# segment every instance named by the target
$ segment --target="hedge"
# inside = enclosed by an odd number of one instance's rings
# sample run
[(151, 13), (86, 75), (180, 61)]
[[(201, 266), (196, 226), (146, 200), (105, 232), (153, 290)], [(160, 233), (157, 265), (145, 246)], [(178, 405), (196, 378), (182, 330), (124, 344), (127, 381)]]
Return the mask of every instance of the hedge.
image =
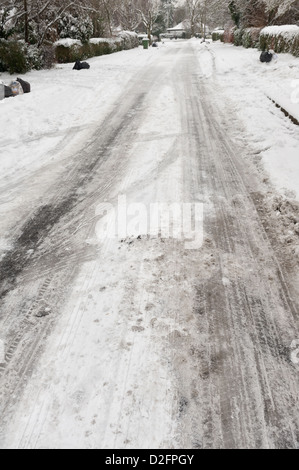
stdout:
[(134, 33), (124, 31), (120, 33), (118, 37), (114, 39), (94, 38), (88, 42), (83, 44), (78, 40), (68, 39), (61, 39), (52, 46), (46, 46), (39, 48), (34, 45), (29, 45), (22, 41), (0, 39), (0, 72), (4, 72), (24, 74), (32, 69), (39, 70), (43, 68), (50, 68), (54, 62), (63, 63), (74, 62), (77, 60), (84, 60), (95, 56), (99, 56), (123, 50), (127, 50), (139, 46), (138, 35)]
[(54, 45), (55, 47), (55, 55), (58, 63), (69, 63), (74, 62), (77, 60), (85, 60), (92, 57), (110, 54), (116, 52), (124, 50), (128, 50), (139, 46), (139, 42), (137, 34), (128, 32), (121, 32), (118, 37), (114, 39), (98, 38), (93, 38), (89, 40), (89, 42), (83, 44), (77, 40), (65, 39), (57, 41)]
[(264, 28), (260, 34), (259, 48), (264, 51), (272, 49), (278, 53), (290, 53), (299, 58), (299, 27), (295, 25), (285, 25), (281, 26), (272, 26)]
[[(299, 58), (299, 26), (295, 25), (285, 25), (281, 26), (271, 26), (263, 28), (231, 29), (224, 30), (223, 38), (224, 42), (232, 42), (236, 46), (242, 46), (246, 48), (258, 48), (263, 51), (274, 49), (273, 50), (278, 53), (290, 53)], [(222, 34), (222, 31), (216, 31), (213, 32), (213, 40), (222, 40), (218, 35), (218, 33)]]

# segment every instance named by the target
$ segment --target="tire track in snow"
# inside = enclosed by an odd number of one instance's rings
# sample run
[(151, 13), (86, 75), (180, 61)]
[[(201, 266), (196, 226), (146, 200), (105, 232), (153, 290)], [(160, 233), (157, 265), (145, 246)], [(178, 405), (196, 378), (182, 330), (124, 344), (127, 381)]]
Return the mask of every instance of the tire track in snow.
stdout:
[[(291, 404), (298, 401), (298, 373), (290, 361), (288, 348), (292, 338), (298, 337), (298, 326), (294, 316), (297, 306), (277, 286), (282, 285), (283, 291), (287, 292), (287, 283), (276, 272), (282, 272), (274, 252), (261, 224), (250, 194), (252, 182), (248, 184), (241, 168), (238, 152), (220, 126), (221, 113), (208, 98), (217, 87), (216, 83), (199, 81), (186, 59), (184, 83), (188, 92), (183, 92), (179, 85), (181, 95), (186, 96), (187, 111), (181, 111), (190, 134), (188, 170), (195, 182), (191, 187), (195, 197), (199, 185), (213, 202), (214, 211), (205, 214), (205, 229), (213, 243), (211, 248), (204, 247), (203, 253), (214, 252), (215, 261), (213, 267), (208, 264), (208, 279), (201, 284), (198, 310), (206, 317), (206, 327), (202, 330), (207, 335), (208, 351), (201, 351), (201, 338), (192, 337), (199, 345), (199, 356), (205, 363), (203, 378), (198, 376), (197, 389), (200, 399), (195, 399), (183, 418), (181, 441), (184, 447), (195, 445), (210, 448), (295, 448), (298, 444), (298, 419)], [(186, 372), (178, 368), (178, 378), (183, 389), (191, 390), (192, 376), (186, 378)], [(269, 281), (267, 272), (272, 272), (275, 281)], [(202, 179), (202, 167), (208, 179)], [(207, 276), (200, 268), (199, 276)], [(194, 77), (193, 81), (187, 82), (187, 77)], [(178, 73), (184, 74), (183, 68)], [(198, 321), (200, 327), (201, 315)]]

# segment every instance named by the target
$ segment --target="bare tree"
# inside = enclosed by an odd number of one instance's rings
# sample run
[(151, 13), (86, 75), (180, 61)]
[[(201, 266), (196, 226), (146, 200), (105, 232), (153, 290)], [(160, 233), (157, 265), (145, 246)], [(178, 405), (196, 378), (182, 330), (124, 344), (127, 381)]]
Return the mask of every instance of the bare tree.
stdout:
[(206, 31), (207, 25), (215, 25), (221, 23), (223, 23), (225, 18), (227, 19), (229, 15), (228, 4), (227, 0), (186, 0), (186, 8), (190, 24), (191, 36), (194, 36), (198, 29), (205, 40), (206, 35)]
[(190, 26), (191, 36), (195, 36), (196, 30), (197, 25), (199, 24), (201, 13), (201, 0), (186, 0), (186, 7), (188, 18), (190, 22)]
[(152, 35), (153, 29), (161, 10), (161, 4), (160, 0), (137, 0), (136, 5), (137, 3), (137, 10), (140, 14), (141, 20), (146, 29), (150, 44), (152, 43)]
[(121, 0), (118, 11), (117, 16), (118, 21), (121, 25), (124, 30), (135, 31), (138, 27), (141, 22), (141, 16), (140, 12), (136, 6), (136, 0)]

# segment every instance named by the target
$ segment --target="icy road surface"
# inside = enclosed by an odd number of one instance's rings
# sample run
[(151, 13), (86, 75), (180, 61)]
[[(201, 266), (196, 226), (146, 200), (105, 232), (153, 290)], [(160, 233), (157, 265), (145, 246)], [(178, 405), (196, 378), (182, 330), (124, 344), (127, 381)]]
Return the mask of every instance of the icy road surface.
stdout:
[[(9, 131), (2, 138), (2, 149), (10, 149), (0, 181), (1, 210), (0, 313), (0, 448), (146, 448), (209, 448), (299, 448), (299, 370), (295, 347), (299, 346), (298, 315), (298, 208), (294, 199), (283, 198), (274, 188), (258, 157), (263, 150), (249, 137), (258, 117), (250, 116), (252, 127), (246, 129), (238, 102), (241, 91), (231, 48), (225, 63), (221, 47), (192, 41), (169, 43), (155, 51), (131, 51), (91, 61), (98, 74), (89, 85), (89, 102), (69, 92), (68, 103), (80, 109), (70, 124), (62, 119), (68, 108), (63, 100), (56, 130), (49, 117), (50, 135), (44, 136), (46, 120), (40, 122), (40, 137), (24, 138), (24, 155), (17, 152)], [(117, 205), (119, 196), (125, 196), (128, 203), (142, 203), (148, 208), (154, 202), (203, 204), (203, 245), (199, 249), (188, 250), (183, 239), (141, 235), (102, 240), (97, 237), (102, 203)], [(274, 137), (280, 132), (280, 141), (298, 149), (298, 130), (256, 85), (253, 65), (244, 79), (251, 102), (257, 93), (262, 126), (271, 121), (272, 150), (280, 153)], [(73, 75), (75, 84), (84, 87), (89, 74)], [(50, 111), (55, 105), (55, 89), (53, 85), (52, 103), (45, 101)], [(60, 72), (70, 79), (72, 73), (65, 68)], [(21, 106), (16, 98), (10, 106)], [(45, 116), (45, 107), (40, 107), (41, 116)], [(238, 98), (233, 102), (234, 86)]]

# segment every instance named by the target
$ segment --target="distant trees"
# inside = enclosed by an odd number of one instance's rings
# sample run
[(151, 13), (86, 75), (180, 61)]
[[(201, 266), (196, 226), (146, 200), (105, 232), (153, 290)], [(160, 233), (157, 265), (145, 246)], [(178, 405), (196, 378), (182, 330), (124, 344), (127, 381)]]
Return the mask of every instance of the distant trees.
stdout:
[(267, 24), (283, 24), (290, 23), (294, 24), (299, 22), (299, 0), (261, 0), (265, 10), (267, 22)]
[(138, 27), (141, 21), (140, 14), (136, 6), (136, 0), (123, 0), (119, 2), (119, 7), (117, 15), (117, 23), (125, 30), (131, 31), (135, 31)]
[(136, 6), (137, 10), (140, 15), (141, 20), (146, 30), (150, 43), (152, 42), (151, 37), (153, 32), (154, 26), (160, 14), (162, 5), (161, 0), (136, 0)]
[(112, 36), (116, 27), (134, 31), (144, 29), (150, 38), (153, 32), (160, 33), (186, 19), (190, 22), (191, 36), (200, 31), (204, 36), (205, 25), (214, 26), (224, 26), (230, 18), (238, 27), (263, 26), (274, 24), (293, 23), (299, 24), (299, 0), (168, 0), (23, 0), (0, 0), (0, 38), (7, 39), (11, 38), (22, 39), (28, 44), (34, 44), (40, 47), (66, 35), (86, 41), (90, 36)]
[(196, 30), (196, 28), (198, 24), (200, 19), (201, 7), (201, 0), (186, 0), (186, 9), (188, 17), (189, 23), (190, 21), (190, 28), (191, 36), (195, 36)]
[(259, 27), (268, 25), (293, 24), (299, 24), (299, 0), (234, 0), (229, 2), (229, 7), (233, 20), (238, 27)]
[(299, 0), (185, 0), (185, 7), (191, 27), (191, 34), (194, 35), (196, 27), (203, 29), (203, 25), (207, 24), (213, 27), (217, 25), (224, 26), (228, 19), (228, 13), (237, 27), (261, 27), (269, 25), (282, 24), (299, 24)]
[(205, 38), (207, 25), (212, 27), (222, 25), (228, 20), (229, 14), (228, 2), (224, 0), (186, 0), (185, 4), (188, 17), (190, 24), (191, 36), (194, 36), (197, 30), (199, 29), (202, 36)]
[(165, 16), (167, 25), (171, 20), (174, 0), (67, 0), (63, 1), (59, 0), (1, 0), (0, 5), (0, 38), (7, 38), (14, 35), (28, 43), (35, 44), (41, 46), (44, 42), (54, 40), (57, 35), (66, 35), (68, 30), (72, 36), (84, 39), (93, 34), (102, 34), (112, 36), (116, 26), (120, 26), (126, 30), (136, 30), (142, 23), (148, 34), (152, 33), (155, 23), (160, 14)]

